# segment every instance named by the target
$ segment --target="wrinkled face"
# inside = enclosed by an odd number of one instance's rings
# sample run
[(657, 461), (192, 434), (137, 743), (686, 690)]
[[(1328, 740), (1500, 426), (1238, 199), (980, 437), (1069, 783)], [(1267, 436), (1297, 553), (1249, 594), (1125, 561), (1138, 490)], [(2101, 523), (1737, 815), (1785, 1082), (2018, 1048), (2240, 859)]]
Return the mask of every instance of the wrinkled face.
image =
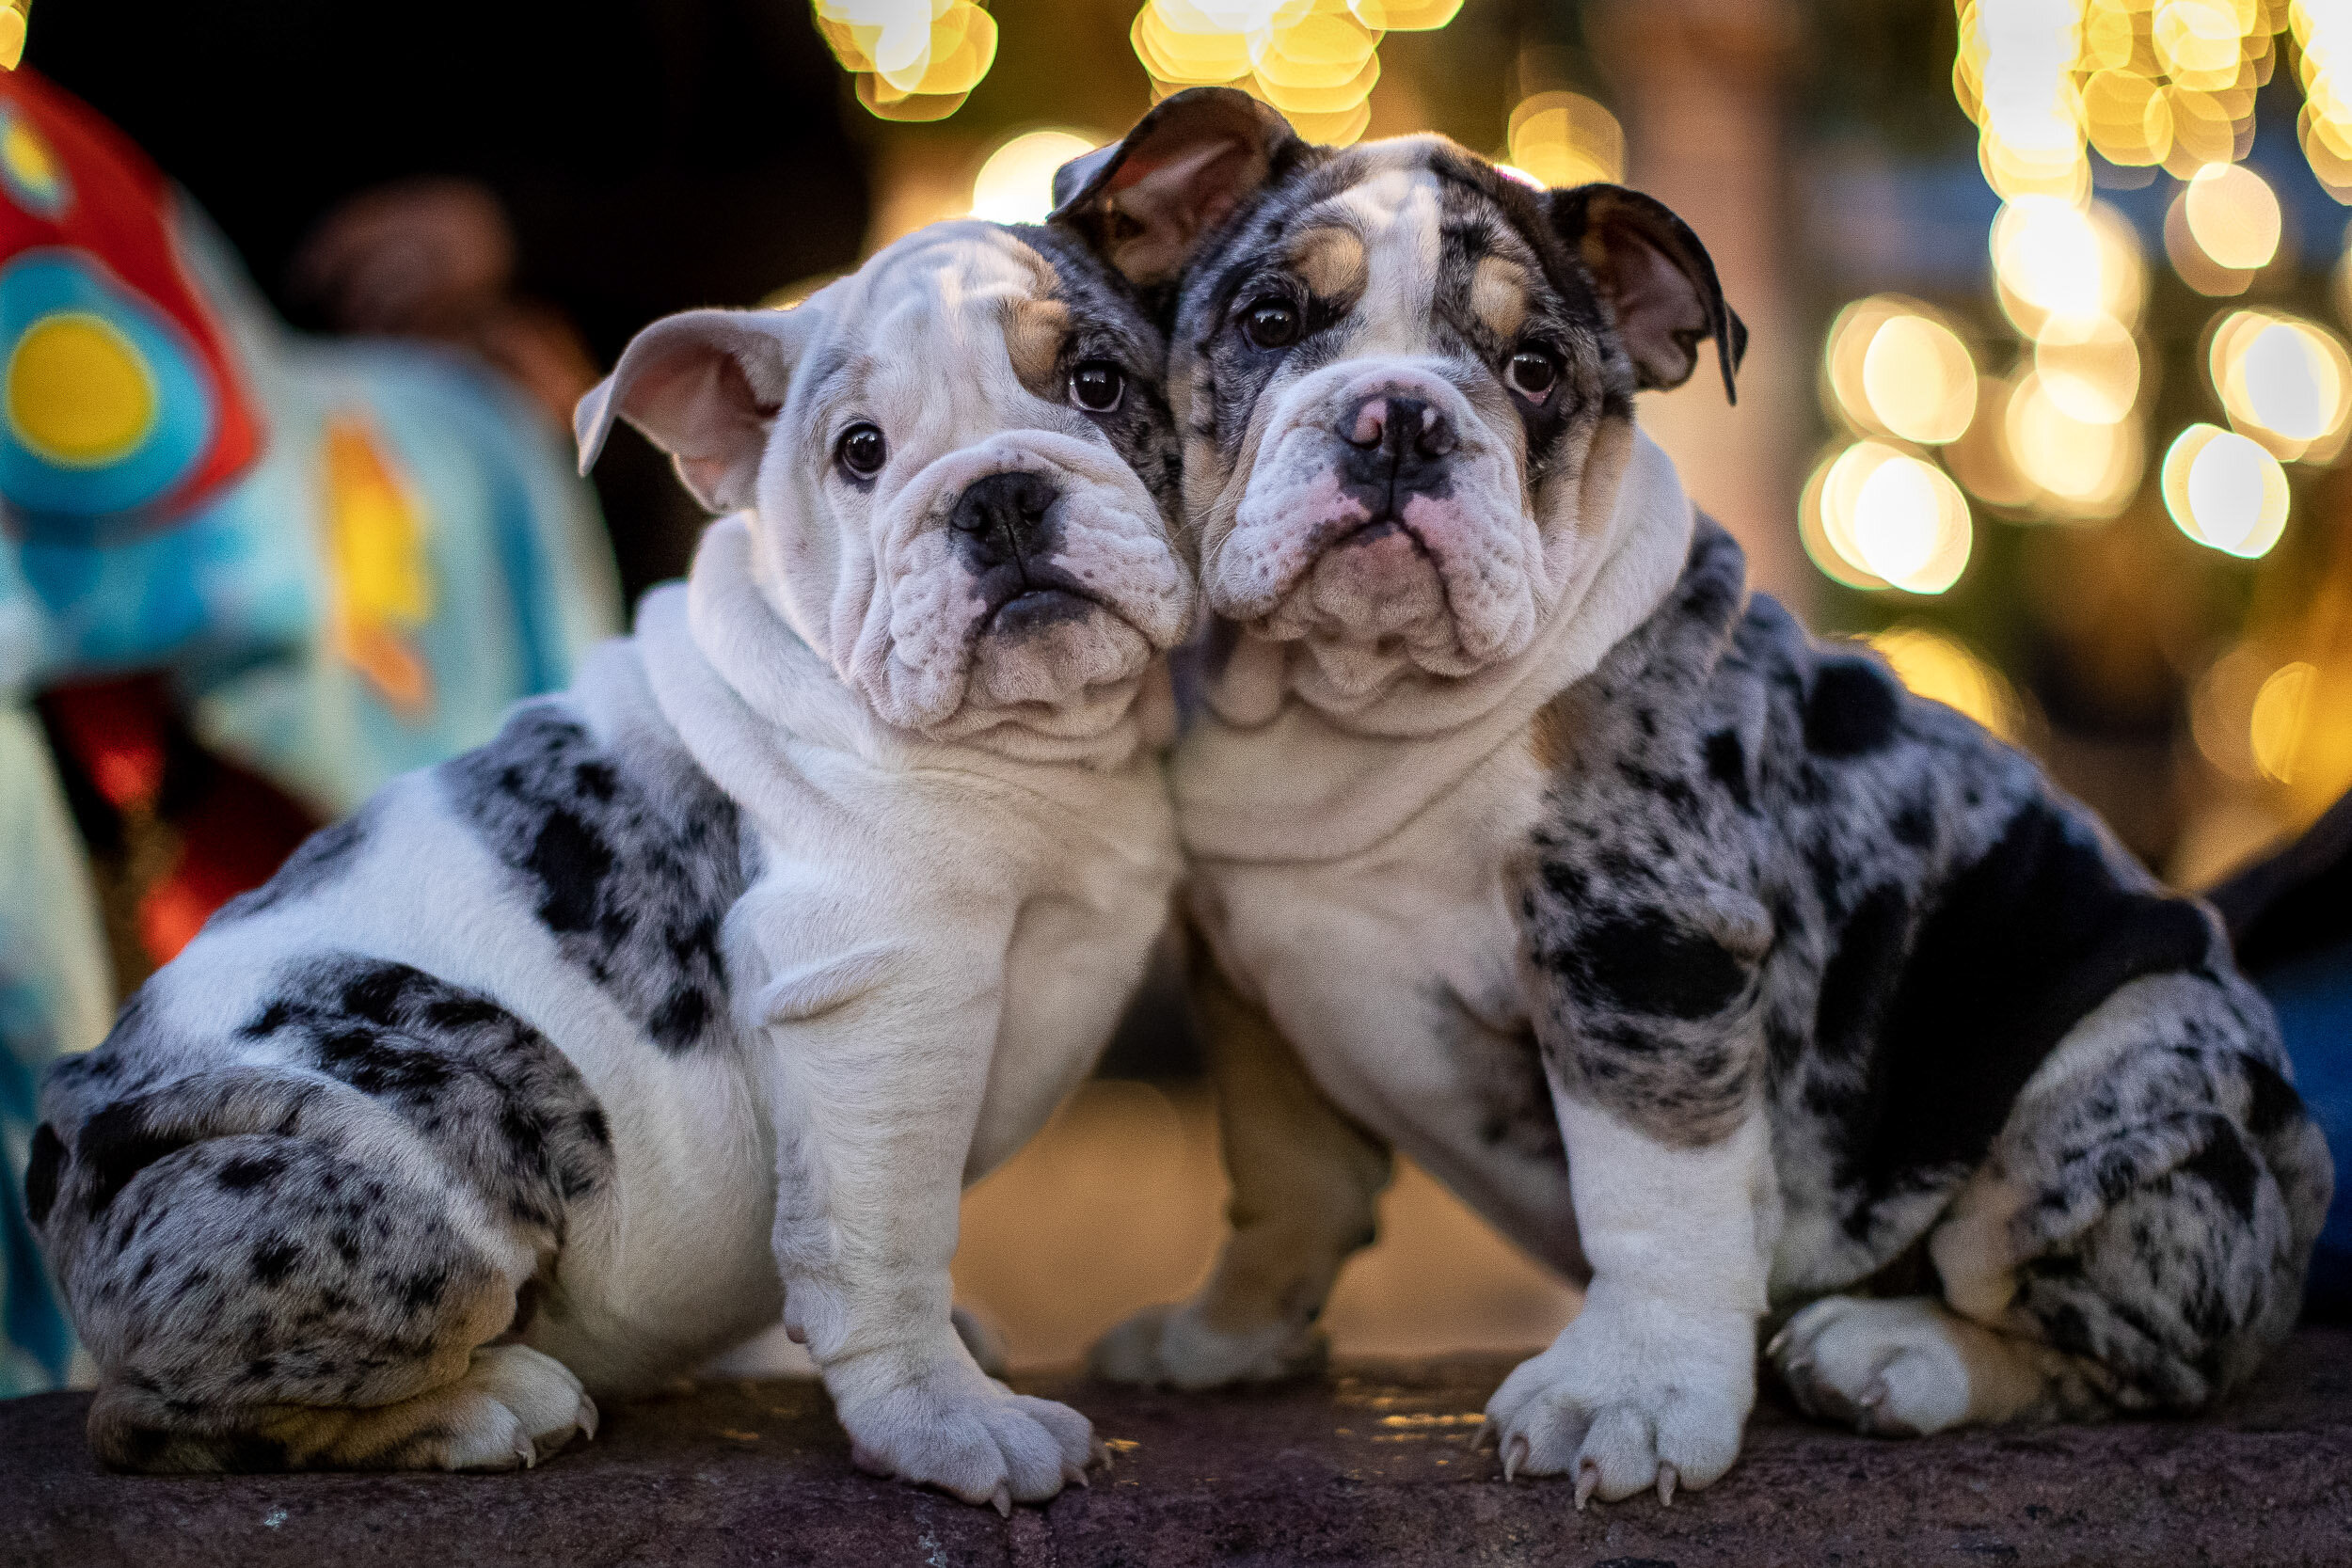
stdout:
[(831, 327), (803, 359), (768, 461), (781, 472), (761, 482), (803, 502), (776, 508), (826, 521), (789, 539), (785, 581), (832, 584), (825, 622), (829, 645), (885, 719), (914, 729), (964, 733), (1018, 714), (1049, 721), (1050, 710), (1124, 699), (1152, 656), (1183, 639), (1191, 620), (1190, 568), (1173, 550), (1162, 507), (1173, 505), (1172, 428), (1159, 387), (1159, 343), (1139, 312), (1072, 247), (1057, 250), (1043, 233), (961, 223), (930, 230), (887, 250), (830, 301)]
[(1410, 138), (1343, 150), (1277, 183), (1191, 271), (1181, 294), (1170, 384), (1185, 418), (1185, 483), (1210, 608), (1272, 640), (1299, 641), (1311, 657), (1309, 697), (1337, 710), (1376, 699), (1402, 675), (1462, 676), (1515, 657), (1532, 641), (1606, 521), (1579, 504), (1589, 458), (1605, 425), (1629, 428), (1636, 373), (1592, 287), (1531, 194), (1438, 138)]
[(1187, 635), (1195, 603), (1191, 567), (1173, 541), (1176, 447), (1162, 388), (1162, 342), (1123, 285), (1065, 234), (971, 222), (938, 225), (904, 239), (789, 312), (692, 312), (648, 328), (615, 371), (612, 402), (677, 456), (682, 476), (713, 507), (754, 506), (764, 588), (784, 616), (888, 722), (942, 739), (1013, 726), (1062, 736), (1096, 735), (1126, 715), (1152, 658)]

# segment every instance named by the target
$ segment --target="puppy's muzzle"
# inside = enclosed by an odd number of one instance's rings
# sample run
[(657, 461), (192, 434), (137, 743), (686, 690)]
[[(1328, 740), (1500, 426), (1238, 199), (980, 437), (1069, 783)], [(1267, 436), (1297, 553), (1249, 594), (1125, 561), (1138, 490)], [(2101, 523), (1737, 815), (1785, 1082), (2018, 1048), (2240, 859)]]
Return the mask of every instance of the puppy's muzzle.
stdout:
[(1344, 492), (1362, 506), (1366, 517), (1342, 543), (1369, 542), (1401, 526), (1406, 504), (1415, 496), (1441, 499), (1452, 493), (1451, 458), (1459, 443), (1452, 419), (1424, 400), (1385, 388), (1360, 400), (1338, 421), (1337, 433), (1343, 444), (1336, 464)]
[(972, 482), (959, 497), (948, 517), (953, 535), (986, 609), (979, 629), (1017, 632), (1089, 613), (1098, 602), (1053, 561), (1060, 546), (1061, 487), (1046, 475), (1026, 470), (991, 473)]

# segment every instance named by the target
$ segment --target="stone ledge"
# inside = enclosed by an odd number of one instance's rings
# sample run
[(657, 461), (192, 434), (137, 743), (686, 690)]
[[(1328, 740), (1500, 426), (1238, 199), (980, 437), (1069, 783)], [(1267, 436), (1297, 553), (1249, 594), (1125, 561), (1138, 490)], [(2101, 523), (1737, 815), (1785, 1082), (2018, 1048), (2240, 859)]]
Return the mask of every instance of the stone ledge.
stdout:
[(1470, 1451), (1481, 1404), (1508, 1364), (1487, 1360), (1349, 1367), (1327, 1385), (1233, 1397), (1138, 1393), (1060, 1375), (1017, 1381), (1084, 1409), (1119, 1451), (1110, 1474), (1014, 1519), (855, 1474), (821, 1393), (812, 1383), (728, 1384), (608, 1412), (601, 1437), (522, 1476), (120, 1477), (97, 1470), (81, 1442), (86, 1396), (53, 1395), (0, 1404), (0, 1564), (401, 1566), (904, 1563), (909, 1568), (1093, 1568), (1098, 1565), (1531, 1563), (1585, 1568), (1760, 1568), (1917, 1564), (2336, 1565), (2352, 1561), (2352, 1329), (2304, 1331), (2246, 1393), (2211, 1419), (1958, 1434), (1918, 1442), (1868, 1441), (1812, 1425), (1767, 1402), (1735, 1471), (1708, 1492), (1575, 1511), (1560, 1483), (1502, 1484), (1491, 1455)]

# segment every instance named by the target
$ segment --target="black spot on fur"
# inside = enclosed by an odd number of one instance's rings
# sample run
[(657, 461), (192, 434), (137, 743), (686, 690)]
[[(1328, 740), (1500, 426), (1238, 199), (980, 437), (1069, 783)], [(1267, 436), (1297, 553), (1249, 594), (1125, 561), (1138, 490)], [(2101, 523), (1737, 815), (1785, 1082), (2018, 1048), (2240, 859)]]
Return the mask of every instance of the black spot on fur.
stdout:
[(2205, 1148), (2178, 1168), (2180, 1174), (2194, 1177), (2206, 1182), (2241, 1221), (2251, 1221), (2261, 1177), (2260, 1167), (2234, 1127), (2217, 1117), (2209, 1122), (2210, 1136)]
[(251, 1274), (255, 1283), (267, 1287), (279, 1283), (296, 1267), (303, 1256), (303, 1248), (291, 1238), (280, 1234), (274, 1234), (256, 1246), (251, 1259)]
[(1883, 1192), (1906, 1174), (1970, 1163), (1982, 1156), (2027, 1079), (2073, 1026), (2126, 982), (2144, 975), (2199, 968), (2211, 941), (2204, 918), (2189, 901), (2125, 887), (2108, 865), (2090, 831), (2039, 798), (2026, 803), (1985, 856), (1955, 876), (1921, 923), (1899, 974), (1879, 963), (1839, 977), (1858, 993), (1836, 1003), (1840, 1020), (1880, 1019), (1867, 1112), (1846, 1131), (1853, 1141), (1848, 1152), (1873, 1191)]
[(1899, 714), (1899, 694), (1891, 678), (1875, 664), (1858, 657), (1824, 659), (1816, 672), (1804, 710), (1804, 745), (1817, 755), (1836, 760), (1882, 751), (1895, 736)]
[(1867, 1056), (1878, 1034), (1883, 1013), (1899, 982), (1910, 926), (1908, 902), (1899, 888), (1890, 884), (1875, 888), (1860, 899), (1840, 932), (1838, 943), (1822, 974), (1813, 1038), (1823, 1058), (1834, 1061), (1855, 1061)]
[(240, 1192), (249, 1190), (280, 1175), (287, 1168), (283, 1156), (270, 1155), (239, 1155), (222, 1165), (215, 1177), (216, 1185), (223, 1191)]
[(1745, 750), (1738, 735), (1729, 728), (1710, 733), (1704, 744), (1706, 764), (1710, 776), (1730, 794), (1736, 805), (1744, 812), (1752, 809)]
[(64, 1144), (48, 1123), (42, 1122), (34, 1131), (24, 1181), (28, 1217), (35, 1227), (44, 1225), (54, 1204), (67, 1153)]
[(189, 1134), (176, 1130), (151, 1130), (143, 1103), (133, 1101), (109, 1103), (86, 1121), (77, 1139), (75, 1157), (92, 1175), (87, 1208), (92, 1216), (104, 1211), (126, 1185), (142, 1170), (195, 1141)]
[(1561, 956), (1568, 977), (1623, 1011), (1688, 1020), (1709, 1017), (1724, 1009), (1740, 992), (1748, 980), (1748, 968), (1716, 942), (1677, 923), (1661, 912), (1646, 910), (1593, 923)]
[(2304, 1105), (2297, 1092), (2276, 1069), (2259, 1058), (2242, 1053), (2238, 1062), (2247, 1081), (2249, 1100), (2247, 1120), (2248, 1130), (2258, 1138), (2266, 1138), (2304, 1114)]

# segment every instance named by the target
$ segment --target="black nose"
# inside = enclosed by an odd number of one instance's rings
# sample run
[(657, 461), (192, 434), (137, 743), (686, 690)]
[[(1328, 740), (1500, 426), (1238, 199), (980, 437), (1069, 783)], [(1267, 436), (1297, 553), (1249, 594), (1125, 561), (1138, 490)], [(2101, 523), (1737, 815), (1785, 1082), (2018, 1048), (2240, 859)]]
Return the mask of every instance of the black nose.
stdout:
[(950, 518), (951, 527), (965, 538), (966, 548), (981, 565), (1016, 562), (1033, 554), (1043, 541), (1049, 515), (1061, 492), (1051, 479), (1030, 471), (995, 472), (972, 482), (960, 496)]
[(977, 479), (963, 490), (950, 517), (951, 526), (976, 546), (998, 560), (1011, 560), (1027, 553), (1036, 543), (1059, 495), (1058, 486), (1046, 477), (1031, 472), (997, 472)]
[(1339, 432), (1350, 445), (1366, 451), (1383, 453), (1400, 464), (1438, 460), (1453, 452), (1458, 441), (1451, 419), (1421, 399), (1384, 391), (1362, 400), (1342, 421)]

